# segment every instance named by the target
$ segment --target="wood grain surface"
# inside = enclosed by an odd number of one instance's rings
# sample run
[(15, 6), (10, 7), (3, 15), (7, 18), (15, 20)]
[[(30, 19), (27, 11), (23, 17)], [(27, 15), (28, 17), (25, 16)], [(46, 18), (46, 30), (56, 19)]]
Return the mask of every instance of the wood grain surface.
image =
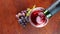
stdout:
[(60, 34), (60, 11), (54, 15), (50, 20), (49, 18), (49, 22), (45, 27), (41, 28), (37, 28), (33, 27), (29, 22), (25, 28), (24, 28), (19, 24), (18, 23), (18, 22), (15, 16), (17, 12), (22, 11), (20, 10), (24, 10), (29, 7), (29, 8), (33, 8), (32, 7), (34, 4), (38, 6), (36, 7), (42, 7), (46, 9), (47, 8), (56, 0), (0, 0), (0, 34)]

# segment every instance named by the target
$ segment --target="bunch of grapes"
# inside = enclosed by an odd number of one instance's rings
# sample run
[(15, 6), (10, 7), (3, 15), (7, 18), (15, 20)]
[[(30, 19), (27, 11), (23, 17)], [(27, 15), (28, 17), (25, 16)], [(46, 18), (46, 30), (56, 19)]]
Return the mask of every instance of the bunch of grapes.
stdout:
[(29, 21), (28, 16), (26, 16), (27, 12), (26, 10), (22, 10), (24, 11), (20, 11), (19, 14), (18, 12), (16, 16), (18, 20), (19, 24), (21, 24), (24, 28), (26, 25)]

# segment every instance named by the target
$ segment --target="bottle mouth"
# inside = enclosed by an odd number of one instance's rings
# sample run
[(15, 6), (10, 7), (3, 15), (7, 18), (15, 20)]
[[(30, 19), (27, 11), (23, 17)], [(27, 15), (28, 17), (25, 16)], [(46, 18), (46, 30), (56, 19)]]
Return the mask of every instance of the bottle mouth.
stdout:
[(45, 27), (43, 26), (47, 25), (48, 21), (48, 19), (43, 12), (45, 9), (41, 7), (38, 7), (34, 8), (31, 12), (30, 17), (29, 15), (29, 20), (32, 26), (33, 24), (33, 26), (38, 28), (41, 27)]

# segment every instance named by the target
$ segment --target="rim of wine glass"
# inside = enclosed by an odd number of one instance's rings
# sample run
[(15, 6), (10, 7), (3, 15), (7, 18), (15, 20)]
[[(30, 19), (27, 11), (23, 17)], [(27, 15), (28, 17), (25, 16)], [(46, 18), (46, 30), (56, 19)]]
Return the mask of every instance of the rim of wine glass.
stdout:
[(30, 17), (32, 13), (36, 10), (40, 10), (41, 12), (41, 9), (46, 10), (42, 7), (37, 7), (33, 9), (29, 17), (29, 22), (30, 20), (31, 25), (37, 28), (39, 28), (43, 27), (47, 25), (48, 21), (48, 19), (49, 18), (45, 17), (47, 20), (47, 22), (45, 24), (37, 25), (37, 26), (33, 24), (32, 20), (31, 22), (31, 17)]

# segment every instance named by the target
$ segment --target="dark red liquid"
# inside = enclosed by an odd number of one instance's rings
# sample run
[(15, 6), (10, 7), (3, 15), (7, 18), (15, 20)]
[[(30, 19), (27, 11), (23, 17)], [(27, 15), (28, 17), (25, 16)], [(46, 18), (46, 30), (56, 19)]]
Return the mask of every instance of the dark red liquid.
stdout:
[(33, 24), (37, 25), (41, 25), (40, 24), (36, 22), (36, 18), (38, 15), (41, 19), (42, 24), (43, 23), (47, 21), (44, 14), (37, 15), (39, 14), (37, 13), (41, 13), (43, 12), (39, 10), (35, 10), (31, 15), (30, 18), (31, 16), (31, 22), (32, 20)]

